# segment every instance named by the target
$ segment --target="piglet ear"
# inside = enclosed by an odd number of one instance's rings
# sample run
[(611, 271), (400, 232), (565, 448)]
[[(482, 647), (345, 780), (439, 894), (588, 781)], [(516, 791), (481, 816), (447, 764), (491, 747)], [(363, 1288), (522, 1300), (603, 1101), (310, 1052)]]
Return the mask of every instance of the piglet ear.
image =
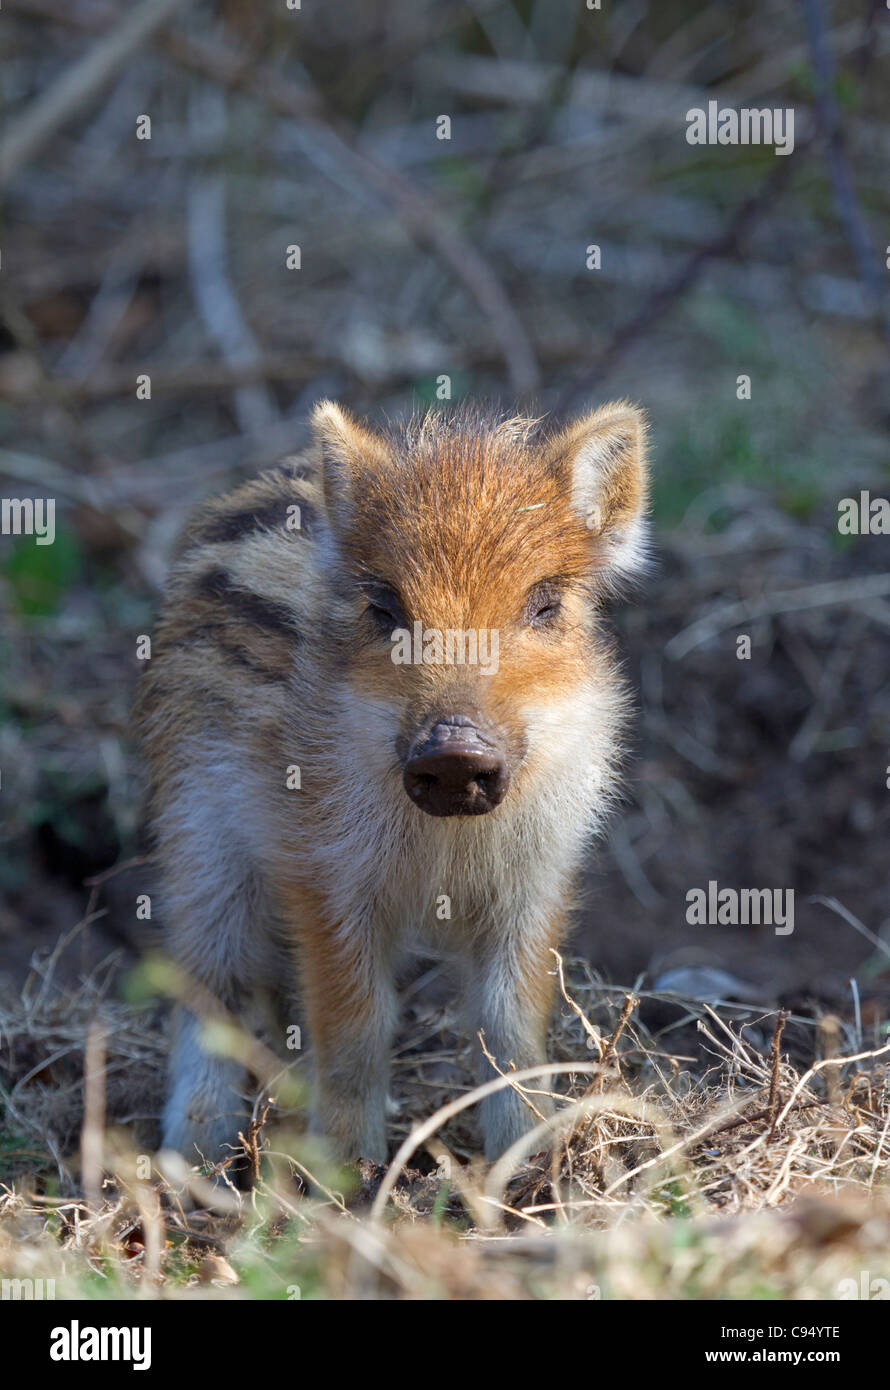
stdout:
[(626, 401), (610, 403), (573, 423), (550, 441), (548, 452), (551, 465), (561, 476), (570, 492), (572, 504), (599, 545), (603, 566), (615, 577), (634, 574), (646, 566), (646, 514), (648, 498), (647, 427), (643, 412)]
[(386, 452), (382, 439), (366, 426), (357, 421), (336, 403), (325, 399), (317, 404), (312, 413), (312, 425), (314, 436), (321, 450), (323, 490), (329, 520), (334, 529), (342, 531), (348, 528), (355, 513), (355, 500), (364, 470), (386, 466)]

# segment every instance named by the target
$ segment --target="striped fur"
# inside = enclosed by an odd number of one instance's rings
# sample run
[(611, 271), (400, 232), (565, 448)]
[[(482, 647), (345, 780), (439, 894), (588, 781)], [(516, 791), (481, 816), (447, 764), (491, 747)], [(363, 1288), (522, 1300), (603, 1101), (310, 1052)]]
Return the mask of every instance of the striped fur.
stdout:
[[(300, 1002), (292, 1019), (311, 1035), (316, 1079), (316, 1122), (342, 1156), (384, 1159), (388, 1052), (398, 1013), (394, 981), (399, 954), (416, 941), (452, 956), (463, 970), (467, 1017), (502, 1065), (543, 1062), (553, 980), (549, 948), (561, 939), (578, 861), (615, 795), (626, 697), (600, 618), (601, 601), (618, 576), (640, 567), (646, 492), (645, 429), (639, 411), (624, 403), (608, 406), (554, 436), (530, 420), (433, 414), (375, 433), (327, 402), (315, 411), (315, 442), (307, 454), (207, 505), (188, 527), (178, 553), (139, 706), (171, 949), (190, 975), (236, 1010), (257, 990), (298, 982)], [(436, 718), (468, 714), (502, 746), (513, 781), (503, 802), (487, 815), (433, 818), (412, 805), (401, 784), (404, 759)], [(210, 1156), (235, 1131), (244, 1076), (202, 1053), (193, 1019), (183, 1017), (174, 1040), (164, 1143)], [(390, 642), (369, 610), (369, 597), (383, 584), (406, 621), (429, 627), (498, 630), (499, 668), (393, 664)], [(482, 1116), (486, 1153), (495, 1155), (527, 1128), (531, 1112), (509, 1091), (486, 1101)], [(545, 628), (533, 625), (529, 607), (542, 585), (559, 596)], [(288, 789), (288, 768), (300, 767), (300, 790)]]

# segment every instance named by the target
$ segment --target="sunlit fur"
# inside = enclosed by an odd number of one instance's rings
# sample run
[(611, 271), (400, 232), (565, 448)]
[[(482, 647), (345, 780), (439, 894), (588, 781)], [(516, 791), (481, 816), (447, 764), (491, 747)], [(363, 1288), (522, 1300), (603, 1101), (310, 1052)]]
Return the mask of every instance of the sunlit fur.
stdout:
[[(466, 412), (429, 414), (383, 432), (370, 431), (329, 402), (315, 410), (315, 444), (302, 456), (202, 509), (183, 539), (140, 698), (140, 717), (151, 784), (151, 809), (171, 950), (189, 974), (237, 1011), (262, 987), (295, 988), (287, 1019), (311, 1036), (316, 1080), (315, 1122), (342, 1156), (384, 1159), (388, 1056), (398, 1011), (393, 979), (400, 954), (416, 942), (455, 958), (471, 1036), (481, 1028), (499, 1066), (543, 1063), (553, 983), (551, 947), (563, 936), (577, 865), (615, 795), (626, 699), (610, 642), (602, 630), (601, 600), (619, 578), (642, 564), (646, 493), (645, 428), (640, 413), (625, 402), (607, 406), (555, 434), (533, 421)], [(486, 815), (433, 818), (411, 803), (401, 783), (407, 750), (443, 715), (468, 714), (502, 746), (513, 779), (504, 801)], [(163, 1141), (195, 1158), (195, 1147), (209, 1157), (236, 1131), (245, 1076), (202, 1052), (194, 1022), (186, 1015), (175, 1036)], [(393, 664), (390, 642), (367, 613), (369, 581), (391, 586), (407, 621), (429, 628), (498, 630), (499, 668)], [(533, 1117), (509, 1090), (482, 1104), (485, 1151), (492, 1157), (523, 1132)], [(550, 580), (563, 596), (557, 618), (541, 629), (529, 620), (529, 595)], [(288, 506), (300, 506), (302, 529), (287, 530)], [(300, 790), (287, 789), (288, 768), (300, 767)]]

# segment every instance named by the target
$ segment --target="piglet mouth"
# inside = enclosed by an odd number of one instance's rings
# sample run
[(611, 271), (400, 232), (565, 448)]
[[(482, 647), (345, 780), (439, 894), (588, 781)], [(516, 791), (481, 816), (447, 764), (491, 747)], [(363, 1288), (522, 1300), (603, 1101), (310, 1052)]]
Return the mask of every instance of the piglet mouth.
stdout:
[(438, 817), (483, 815), (495, 809), (503, 800), (509, 788), (510, 776), (505, 757), (493, 741), (482, 733), (468, 716), (452, 715), (436, 721), (423, 741), (413, 748), (404, 766), (403, 785), (410, 800), (427, 814)]

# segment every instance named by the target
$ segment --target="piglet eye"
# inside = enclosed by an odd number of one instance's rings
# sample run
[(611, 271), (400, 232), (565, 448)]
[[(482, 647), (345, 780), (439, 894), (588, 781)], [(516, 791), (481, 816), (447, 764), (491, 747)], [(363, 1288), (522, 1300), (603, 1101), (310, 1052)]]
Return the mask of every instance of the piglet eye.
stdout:
[(389, 634), (394, 627), (403, 625), (404, 619), (401, 604), (395, 592), (385, 586), (373, 586), (366, 589), (367, 605), (365, 611), (382, 633)]
[(526, 619), (531, 626), (537, 628), (545, 628), (552, 624), (558, 618), (562, 604), (562, 596), (558, 587), (552, 584), (542, 584), (533, 589), (528, 598), (526, 608)]
[(388, 630), (398, 625), (398, 618), (391, 608), (379, 603), (373, 602), (368, 605), (366, 611), (377, 624), (384, 630)]

